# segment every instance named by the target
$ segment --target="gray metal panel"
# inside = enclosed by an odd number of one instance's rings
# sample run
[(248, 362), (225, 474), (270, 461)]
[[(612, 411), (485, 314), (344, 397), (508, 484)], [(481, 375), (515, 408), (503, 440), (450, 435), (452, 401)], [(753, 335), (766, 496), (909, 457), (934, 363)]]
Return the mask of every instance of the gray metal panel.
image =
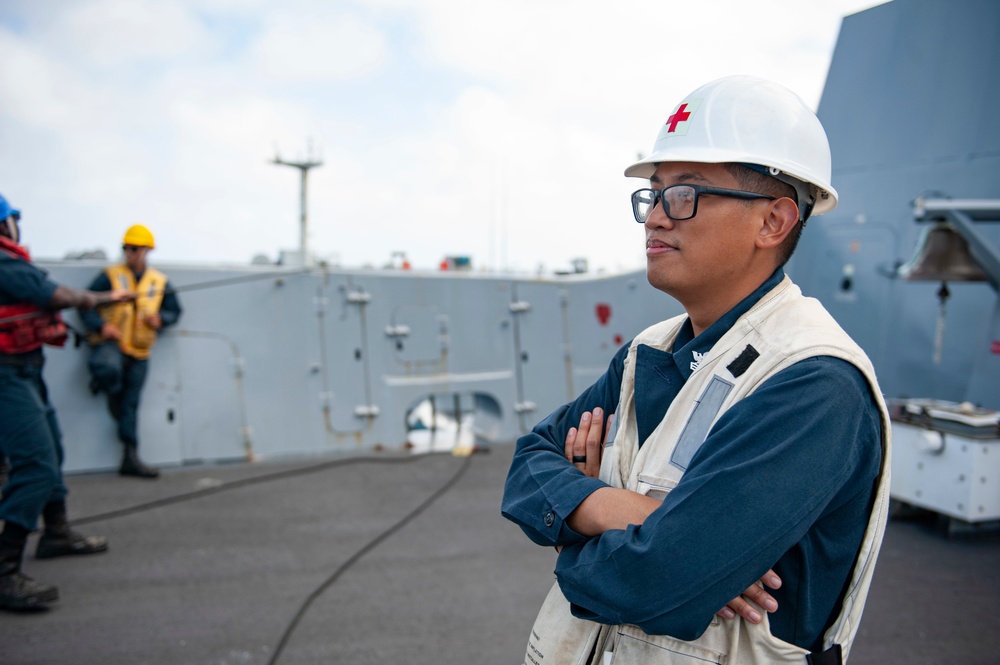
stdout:
[(618, 349), (651, 323), (662, 320), (683, 312), (679, 303), (650, 286), (644, 273), (637, 273), (629, 279), (572, 281), (568, 282), (566, 288), (568, 294), (565, 317), (570, 323), (570, 348), (573, 370), (573, 383), (571, 392), (575, 395), (591, 384), (607, 369), (610, 359)]
[[(404, 420), (409, 410), (432, 395), (441, 403), (451, 403), (457, 394), (466, 403), (474, 403), (473, 395), (478, 394), (501, 405), (503, 436), (515, 437), (520, 429), (513, 418), (515, 397), (511, 324), (509, 308), (510, 284), (507, 279), (485, 279), (453, 274), (389, 272), (375, 275), (369, 281), (373, 295), (368, 323), (379, 341), (374, 342), (371, 357), (375, 402), (380, 412), (374, 435), (387, 445), (396, 445), (406, 438)], [(427, 314), (435, 312), (437, 330), (425, 344), (421, 355), (429, 355), (433, 346), (437, 348), (437, 358), (414, 362), (401, 357), (395, 339), (385, 336), (384, 330), (397, 322), (401, 306)], [(425, 317), (425, 326), (436, 325)]]
[(898, 281), (886, 277), (894, 266), (886, 259), (896, 254), (895, 235), (889, 227), (872, 224), (846, 224), (823, 228), (809, 228), (811, 235), (822, 235), (822, 239), (808, 263), (800, 264), (794, 275), (804, 293), (820, 299), (832, 316), (843, 324), (850, 321), (852, 337), (866, 352), (877, 366), (885, 353), (888, 342), (890, 318), (887, 314), (892, 307), (892, 295)]
[(529, 431), (535, 423), (559, 405), (569, 401), (569, 380), (571, 368), (565, 351), (569, 342), (569, 329), (562, 312), (566, 295), (563, 289), (553, 288), (553, 284), (522, 282), (513, 284), (511, 293), (512, 331), (514, 339), (514, 364), (517, 374), (518, 401), (516, 406), (522, 433)]
[[(160, 435), (161, 430), (176, 426), (181, 458), (187, 463), (201, 460), (236, 459), (245, 457), (250, 432), (245, 430), (249, 425), (243, 391), (243, 360), (235, 343), (223, 334), (186, 334), (166, 337), (156, 350), (155, 366), (160, 369), (155, 376), (167, 376), (168, 368), (175, 382), (159, 409), (154, 396), (162, 380), (155, 380), (146, 386), (142, 407), (140, 440), (145, 442)], [(143, 455), (152, 460), (143, 445)], [(170, 462), (174, 458), (169, 457), (163, 461)]]
[(372, 295), (365, 285), (356, 283), (347, 275), (334, 275), (317, 285), (316, 306), (317, 337), (320, 341), (319, 355), (316, 359), (318, 370), (313, 372), (320, 381), (316, 387), (319, 407), (324, 411), (325, 432), (336, 444), (351, 440), (347, 435), (359, 433), (371, 420), (360, 414), (371, 407), (370, 340), (367, 315)]
[(386, 338), (392, 342), (397, 363), (404, 365), (413, 365), (427, 364), (440, 367), (442, 363), (442, 328), (447, 319), (436, 306), (402, 303), (397, 305), (390, 318), (391, 322), (384, 331)]
[[(180, 372), (180, 357), (178, 344), (164, 343), (155, 359), (150, 358), (138, 416), (138, 435), (143, 457), (153, 464), (168, 463), (177, 459), (187, 461), (181, 426), (185, 413), (180, 404), (182, 391)], [(210, 410), (214, 410), (219, 401), (214, 390), (206, 396), (211, 400)], [(200, 369), (199, 374), (192, 377), (196, 381), (206, 374)], [(218, 458), (223, 456), (213, 451), (212, 458)], [(191, 441), (192, 448), (199, 444)], [(213, 442), (214, 448), (219, 442)], [(231, 435), (235, 440), (235, 432)]]
[[(649, 288), (643, 275), (518, 280), (506, 277), (384, 271), (317, 271), (296, 273), (265, 267), (221, 269), (161, 265), (178, 292), (185, 313), (178, 325), (164, 332), (152, 356), (140, 414), (140, 447), (151, 463), (168, 464), (259, 456), (267, 457), (402, 446), (407, 439), (406, 412), (432, 395), (443, 405), (459, 404), (462, 414), (479, 409), (485, 418), (478, 434), (510, 441), (572, 396), (567, 377), (602, 372), (615, 348), (607, 343), (609, 328), (594, 315), (594, 302), (614, 301), (614, 320), (629, 337), (657, 320), (661, 303), (671, 301)], [(119, 462), (120, 448), (102, 398), (88, 393), (85, 348), (49, 350), (46, 374), (67, 438), (67, 471), (113, 468)], [(102, 266), (89, 262), (44, 263), (58, 282), (84, 287)], [(568, 336), (591, 348), (575, 358), (566, 355)], [(521, 314), (512, 311), (511, 302), (527, 298), (533, 305)], [(537, 406), (532, 412), (517, 413), (528, 400)], [(522, 370), (523, 394), (518, 395), (517, 373)], [(408, 335), (390, 335), (402, 326), (408, 327)]]
[(974, 339), (973, 343), (978, 344), (989, 351), (980, 355), (973, 367), (967, 394), (963, 398), (976, 404), (988, 403), (995, 399), (996, 394), (1000, 388), (1000, 346), (1000, 299), (992, 314), (992, 319), (984, 336), (979, 339)]
[(1000, 143), (992, 110), (1000, 103), (1000, 91), (988, 78), (1000, 68), (1000, 8), (991, 0), (896, 0), (844, 19), (818, 112), (830, 137), (836, 184), (837, 174), (932, 162), (947, 157), (960, 160), (976, 155), (997, 157)]
[[(910, 203), (922, 194), (966, 199), (1000, 198), (1000, 125), (994, 119), (1000, 103), (1000, 87), (992, 84), (1000, 65), (1000, 4), (986, 0), (897, 0), (845, 18), (818, 113), (827, 131), (833, 156), (833, 183), (841, 198), (835, 212), (810, 220), (788, 271), (808, 295), (818, 297), (873, 359), (882, 388), (890, 395), (928, 396), (960, 402), (970, 394), (969, 379), (975, 368), (988, 364), (994, 354), (987, 342), (989, 315), (997, 305), (997, 293), (982, 284), (949, 284), (951, 295), (946, 304), (944, 348), (940, 366), (931, 362), (939, 308), (936, 284), (904, 282), (891, 276), (895, 267), (911, 257), (921, 232)], [(843, 266), (859, 258), (864, 269), (855, 273), (855, 305), (830, 288), (842, 279)], [(976, 399), (984, 406), (1000, 408), (1000, 380), (994, 380), (994, 390), (976, 389)], [(1000, 243), (1000, 224), (979, 223), (976, 227), (990, 243)], [(844, 241), (860, 238), (863, 257), (844, 249)]]
[[(254, 453), (267, 456), (291, 449), (302, 452), (323, 451), (325, 442), (319, 377), (314, 369), (321, 363), (316, 307), (317, 280), (312, 275), (293, 275), (276, 275), (272, 278), (180, 294), (185, 314), (174, 333), (191, 330), (202, 334), (216, 332), (231, 339), (243, 361), (246, 408), (251, 417), (252, 444)], [(179, 288), (192, 282), (182, 278), (184, 271), (167, 270)]]

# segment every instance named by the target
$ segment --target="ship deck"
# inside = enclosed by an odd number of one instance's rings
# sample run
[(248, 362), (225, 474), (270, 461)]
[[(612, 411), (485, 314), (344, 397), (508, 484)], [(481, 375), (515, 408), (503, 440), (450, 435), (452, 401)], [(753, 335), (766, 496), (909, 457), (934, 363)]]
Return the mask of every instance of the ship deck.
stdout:
[[(151, 664), (227, 665), (320, 663), (485, 664), (520, 664), (533, 618), (552, 581), (553, 551), (535, 546), (498, 514), (502, 484), (514, 448), (506, 443), (468, 457), (439, 454), (304, 459), (166, 469), (159, 480), (147, 481), (108, 475), (70, 475), (70, 510), (80, 531), (108, 536), (110, 551), (100, 555), (35, 561), (31, 539), (24, 572), (60, 588), (61, 598), (48, 612), (0, 614), (0, 662), (9, 665), (52, 664)], [(933, 519), (890, 522), (860, 632), (850, 660), (853, 665), (944, 663), (997, 663), (1000, 644), (1000, 539), (985, 533), (950, 537)]]

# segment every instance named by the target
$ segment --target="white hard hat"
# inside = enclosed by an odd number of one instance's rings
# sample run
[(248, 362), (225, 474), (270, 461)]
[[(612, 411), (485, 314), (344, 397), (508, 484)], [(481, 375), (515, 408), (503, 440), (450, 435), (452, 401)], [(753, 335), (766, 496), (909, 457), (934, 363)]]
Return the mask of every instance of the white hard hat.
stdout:
[(713, 81), (692, 92), (676, 107), (659, 132), (650, 155), (627, 168), (625, 176), (648, 178), (654, 174), (657, 164), (667, 162), (740, 163), (792, 184), (799, 193), (799, 207), (802, 218), (831, 211), (837, 205), (837, 194), (831, 185), (831, 157), (827, 136), (815, 113), (794, 93), (782, 86), (763, 79), (747, 76), (730, 76)]

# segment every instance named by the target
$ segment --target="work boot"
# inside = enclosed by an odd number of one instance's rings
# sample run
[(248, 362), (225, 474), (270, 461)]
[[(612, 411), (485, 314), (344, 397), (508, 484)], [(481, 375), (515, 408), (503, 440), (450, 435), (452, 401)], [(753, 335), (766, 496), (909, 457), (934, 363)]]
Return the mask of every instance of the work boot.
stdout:
[(123, 476), (129, 476), (152, 479), (159, 477), (159, 470), (153, 467), (148, 466), (141, 462), (138, 456), (135, 446), (127, 445), (126, 443), (122, 462), (118, 473)]
[(47, 604), (54, 602), (59, 598), (58, 589), (54, 586), (41, 583), (22, 573), (18, 567), (5, 573), (8, 568), (5, 564), (0, 564), (0, 608), (15, 611), (29, 611), (46, 609)]
[(102, 536), (85, 536), (73, 530), (67, 524), (57, 528), (46, 527), (39, 539), (36, 548), (35, 557), (39, 559), (52, 558), (67, 555), (92, 554), (104, 552), (108, 549), (107, 539)]
[(46, 504), (43, 511), (44, 530), (37, 544), (35, 556), (40, 559), (69, 555), (98, 553), (106, 551), (108, 547), (107, 540), (102, 536), (85, 536), (71, 529), (67, 517), (66, 505), (64, 500), (55, 500)]
[(15, 611), (28, 611), (45, 609), (47, 604), (56, 601), (59, 595), (56, 587), (37, 582), (21, 572), (21, 561), (28, 531), (16, 525), (7, 523), (0, 537), (0, 608)]

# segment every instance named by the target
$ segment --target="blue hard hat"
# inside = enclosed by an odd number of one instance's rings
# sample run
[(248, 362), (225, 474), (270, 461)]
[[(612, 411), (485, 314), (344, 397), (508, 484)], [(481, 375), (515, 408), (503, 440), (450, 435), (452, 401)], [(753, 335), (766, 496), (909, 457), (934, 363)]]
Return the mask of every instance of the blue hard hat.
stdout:
[(9, 216), (14, 216), (17, 221), (20, 217), (20, 211), (13, 208), (5, 198), (0, 193), (0, 221), (5, 221)]

